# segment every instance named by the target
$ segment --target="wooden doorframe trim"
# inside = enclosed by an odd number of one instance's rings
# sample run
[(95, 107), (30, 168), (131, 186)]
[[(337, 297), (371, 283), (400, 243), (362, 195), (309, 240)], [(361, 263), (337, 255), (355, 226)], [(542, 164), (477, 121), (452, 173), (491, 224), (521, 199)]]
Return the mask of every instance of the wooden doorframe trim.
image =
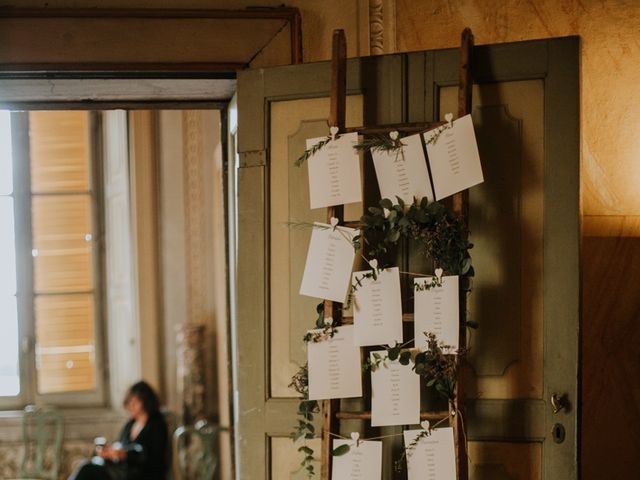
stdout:
[[(195, 20), (201, 19), (240, 20), (283, 20), (290, 25), (290, 64), (298, 64), (303, 62), (302, 40), (302, 17), (298, 8), (290, 7), (251, 7), (241, 10), (203, 9), (144, 9), (138, 8), (130, 9), (114, 8), (110, 9), (66, 8), (26, 8), (0, 7), (0, 19), (38, 19), (65, 18), (80, 21), (94, 19), (110, 19), (116, 22), (126, 19)], [(175, 76), (206, 76), (210, 78), (235, 78), (235, 72), (249, 67), (248, 63), (236, 62), (212, 62), (106, 63), (66, 63), (8, 63), (0, 64), (0, 77), (49, 77), (53, 74), (61, 75), (82, 73), (106, 75), (110, 78), (122, 78), (153, 74), (154, 78), (175, 78)]]

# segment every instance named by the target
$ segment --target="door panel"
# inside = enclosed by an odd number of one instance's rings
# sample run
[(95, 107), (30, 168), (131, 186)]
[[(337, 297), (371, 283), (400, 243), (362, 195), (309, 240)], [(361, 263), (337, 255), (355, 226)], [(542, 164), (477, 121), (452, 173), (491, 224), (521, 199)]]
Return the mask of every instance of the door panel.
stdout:
[[(470, 230), (474, 248), (472, 252), (476, 274), (468, 306), (470, 320), (482, 320), (481, 329), (469, 332), (470, 368), (465, 379), (469, 396), (477, 398), (508, 399), (542, 399), (543, 383), (543, 219), (540, 213), (543, 209), (544, 151), (544, 84), (542, 80), (491, 83), (474, 87), (472, 112), (485, 176), (484, 184), (470, 190)], [(457, 88), (448, 87), (440, 91), (440, 112), (456, 111)]]
[[(578, 41), (571, 38), (475, 48), (474, 53), (474, 118), (487, 182), (471, 191), (470, 225), (477, 276), (469, 305), (469, 318), (482, 326), (470, 334), (470, 367), (465, 373), (469, 396), (465, 421), (467, 426), (472, 479), (577, 479), (576, 453), (577, 349), (579, 318), (579, 244)], [(282, 225), (290, 220), (324, 220), (324, 211), (309, 212), (306, 169), (291, 166), (303, 149), (306, 138), (325, 133), (331, 69), (328, 62), (243, 72), (239, 75), (239, 147), (241, 158), (238, 179), (239, 223), (238, 282), (237, 399), (240, 478), (255, 480), (299, 478), (297, 451), (286, 437), (294, 424), (298, 398), (287, 388), (291, 375), (306, 356), (300, 334), (313, 325), (316, 301), (297, 296), (310, 231), (289, 230)], [(410, 121), (430, 121), (455, 108), (458, 67), (457, 49), (348, 60), (347, 74), (348, 123), (369, 125)], [(365, 205), (376, 204), (380, 196), (370, 160), (363, 160)], [(425, 271), (430, 265), (407, 245), (398, 254), (399, 265), (406, 271)], [(399, 457), (402, 446), (399, 441), (384, 441), (384, 479), (403, 478), (393, 473), (393, 460)], [(368, 422), (342, 422), (341, 431), (359, 430), (366, 436), (401, 432), (401, 428), (371, 429)], [(552, 392), (567, 393), (574, 407), (553, 415), (548, 401)], [(549, 436), (554, 423), (562, 423), (568, 433), (563, 444), (554, 444)], [(346, 409), (368, 408), (367, 400), (348, 400), (341, 405)]]
[[(326, 221), (325, 209), (310, 210), (307, 166), (296, 167), (294, 163), (301, 152), (306, 149), (306, 139), (327, 135), (328, 131), (329, 97), (272, 102), (271, 107), (271, 159), (270, 178), (271, 286), (282, 286), (270, 289), (271, 311), (270, 335), (271, 339), (271, 397), (292, 397), (292, 390), (288, 386), (292, 377), (306, 361), (306, 346), (301, 340), (313, 323), (318, 300), (298, 294), (303, 272), (311, 233), (310, 229), (288, 228), (287, 223), (295, 221), (303, 222)], [(348, 96), (346, 112), (346, 126), (362, 125), (362, 95)], [(362, 204), (350, 204), (345, 207), (345, 220), (358, 220), (362, 214)]]

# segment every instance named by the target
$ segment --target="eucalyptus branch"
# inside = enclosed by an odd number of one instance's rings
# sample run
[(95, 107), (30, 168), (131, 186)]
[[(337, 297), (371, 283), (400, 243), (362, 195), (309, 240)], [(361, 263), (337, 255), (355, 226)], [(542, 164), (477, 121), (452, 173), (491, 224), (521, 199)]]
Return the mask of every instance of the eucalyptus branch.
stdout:
[(373, 360), (369, 357), (366, 358), (363, 364), (363, 371), (369, 371), (374, 372), (381, 367), (388, 368), (388, 361), (398, 361), (401, 365), (406, 366), (410, 364), (412, 358), (412, 354), (411, 350), (402, 350), (403, 345), (396, 345), (392, 347), (390, 346), (384, 346), (385, 353), (381, 354), (377, 352), (372, 352)]
[(372, 134), (364, 137), (362, 142), (354, 145), (354, 148), (359, 151), (369, 151), (373, 152), (378, 151), (384, 151), (386, 152), (400, 150), (404, 145), (399, 137), (392, 139), (389, 135), (381, 134)]
[(424, 280), (420, 282), (414, 282), (414, 291), (418, 292), (421, 291), (428, 291), (442, 286), (442, 282), (441, 277), (433, 276), (430, 281)]
[(425, 430), (423, 429), (405, 448), (403, 456), (410, 456), (422, 439), (427, 437), (431, 435), (431, 428)]
[(315, 438), (315, 428), (313, 424), (314, 416), (320, 412), (320, 408), (319, 403), (315, 400), (307, 400), (308, 394), (308, 367), (305, 363), (293, 377), (289, 387), (293, 388), (296, 392), (303, 396), (303, 400), (299, 404), (297, 415), (299, 418), (297, 423), (290, 435), (293, 441), (303, 440), (303, 444), (297, 450), (305, 456), (300, 464), (303, 467), (308, 478), (313, 478), (315, 474), (314, 464), (314, 451), (307, 444), (307, 440)]
[(425, 139), (425, 144), (427, 145), (432, 144), (436, 144), (440, 136), (445, 130), (453, 128), (452, 123), (446, 123), (428, 132), (430, 135), (428, 139)]
[(303, 152), (298, 158), (295, 162), (295, 165), (299, 167), (306, 161), (325, 146), (332, 140), (331, 136), (327, 136), (327, 137), (321, 140), (308, 149)]
[(305, 343), (319, 343), (330, 339), (334, 337), (337, 331), (337, 330), (333, 323), (329, 324), (326, 324), (320, 329), (309, 331), (304, 335), (303, 339)]
[[(343, 306), (343, 310), (348, 310), (352, 305), (355, 293), (359, 288), (363, 286), (362, 282), (364, 279), (371, 278), (376, 282), (378, 274), (384, 269), (373, 268), (372, 270), (365, 273), (359, 276), (355, 276), (355, 282), (350, 285), (346, 300)], [(356, 237), (358, 242), (358, 250), (360, 246), (359, 239), (360, 241), (360, 234), (354, 238), (354, 244), (356, 241)]]
[(435, 334), (431, 332), (425, 332), (427, 339), (427, 350), (419, 353), (414, 357), (414, 363), (413, 370), (425, 380), (427, 387), (433, 387), (440, 394), (452, 402), (455, 397), (455, 388), (460, 364), (466, 352), (464, 349), (458, 349), (457, 353), (452, 355), (453, 348), (438, 340)]

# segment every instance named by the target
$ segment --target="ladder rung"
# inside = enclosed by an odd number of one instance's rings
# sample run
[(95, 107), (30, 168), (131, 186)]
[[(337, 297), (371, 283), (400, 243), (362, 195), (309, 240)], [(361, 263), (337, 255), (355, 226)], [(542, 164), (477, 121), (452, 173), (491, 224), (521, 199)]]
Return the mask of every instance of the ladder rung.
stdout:
[[(405, 322), (413, 322), (414, 320), (414, 314), (412, 313), (404, 313), (402, 317), (402, 321)], [(353, 324), (353, 316), (343, 316), (342, 319), (342, 324), (348, 325)]]
[[(371, 419), (371, 412), (369, 411), (356, 412), (352, 411), (339, 411), (336, 413), (336, 417), (341, 420), (364, 420)], [(437, 412), (420, 412), (420, 420), (438, 421), (449, 416), (449, 411), (439, 411)]]
[(372, 134), (382, 134), (396, 131), (406, 133), (416, 133), (429, 130), (445, 124), (447, 122), (418, 122), (414, 123), (394, 124), (376, 126), (371, 126), (349, 127), (342, 129), (340, 133), (349, 133)]

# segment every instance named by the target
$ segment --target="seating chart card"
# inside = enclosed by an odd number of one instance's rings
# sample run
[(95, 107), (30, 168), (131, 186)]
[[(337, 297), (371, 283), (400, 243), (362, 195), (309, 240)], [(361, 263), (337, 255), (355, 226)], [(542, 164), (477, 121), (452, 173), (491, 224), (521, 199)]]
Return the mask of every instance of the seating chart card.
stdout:
[(355, 254), (354, 248), (351, 243), (354, 236), (358, 234), (358, 230), (346, 227), (339, 227), (333, 228), (330, 224), (315, 223), (312, 233), (302, 281), (299, 293), (308, 296), (340, 302), (344, 302), (349, 286)]
[[(431, 435), (419, 439), (418, 444), (406, 453), (408, 471), (408, 480), (456, 480), (456, 467), (453, 428), (448, 427), (431, 430)], [(404, 435), (405, 448), (413, 442), (423, 430), (405, 430)]]
[(382, 199), (387, 198), (396, 203), (396, 196), (401, 197), (409, 206), (413, 201), (415, 197), (419, 199), (426, 197), (433, 202), (433, 194), (431, 189), (428, 170), (420, 134), (403, 137), (401, 141), (404, 145), (401, 150), (391, 151), (372, 150), (372, 156)]
[(362, 397), (361, 357), (360, 348), (354, 345), (353, 336), (353, 325), (337, 327), (335, 335), (331, 338), (317, 342), (311, 342), (307, 343), (308, 355), (309, 400)]
[(421, 289), (415, 285), (427, 285), (431, 283), (433, 277), (423, 277), (414, 279), (414, 330), (415, 346), (423, 351), (427, 349), (427, 339), (423, 332), (431, 332), (435, 334), (438, 340), (451, 347), (454, 351), (458, 349), (459, 335), (459, 276), (443, 276), (441, 280), (442, 286), (429, 289)]
[[(367, 274), (371, 274), (372, 270), (357, 272), (353, 273), (352, 280), (355, 290), (353, 300), (353, 308), (355, 331), (354, 341), (357, 345), (364, 346), (388, 344), (394, 341), (401, 343), (403, 338), (402, 323), (402, 307), (399, 269), (395, 267), (379, 271), (376, 279), (363, 277)], [(360, 279), (360, 285), (356, 284)]]
[(350, 451), (342, 456), (332, 456), (332, 480), (381, 480), (382, 472), (382, 441), (362, 441), (356, 446), (355, 442), (351, 440), (345, 440), (337, 439), (333, 441), (333, 449), (346, 444), (350, 445)]
[[(372, 396), (372, 413), (371, 426), (411, 425), (420, 423), (420, 377), (412, 369), (412, 365), (401, 365), (398, 360), (393, 361), (386, 359), (385, 363), (371, 372)], [(378, 351), (377, 354), (383, 356), (387, 355), (385, 351)], [(373, 362), (373, 352), (369, 353)]]
[[(310, 208), (314, 209), (338, 205), (358, 202), (362, 201), (362, 195), (360, 165), (360, 157), (357, 151), (353, 148), (358, 142), (358, 133), (348, 133), (337, 137), (324, 146), (308, 159), (308, 166), (310, 201)], [(306, 144), (308, 150), (327, 137), (307, 139)]]
[(471, 115), (466, 115), (454, 121), (452, 128), (444, 129), (434, 143), (429, 141), (439, 129), (432, 130), (423, 134), (425, 140), (436, 201), (442, 199), (483, 182), (483, 175)]

